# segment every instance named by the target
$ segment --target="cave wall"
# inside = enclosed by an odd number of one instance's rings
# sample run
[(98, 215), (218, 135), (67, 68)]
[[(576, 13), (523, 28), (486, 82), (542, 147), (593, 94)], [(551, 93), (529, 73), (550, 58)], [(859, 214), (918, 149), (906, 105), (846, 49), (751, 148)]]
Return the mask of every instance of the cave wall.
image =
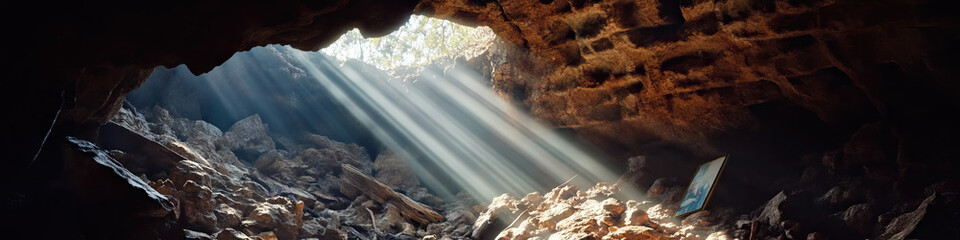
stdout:
[[(423, 1), (416, 10), (442, 18), (469, 19), (475, 24), (491, 26), (502, 39), (525, 50), (529, 57), (514, 57), (510, 64), (488, 73), (504, 96), (524, 102), (536, 116), (563, 128), (572, 128), (598, 142), (611, 143), (611, 149), (641, 146), (656, 138), (713, 153), (717, 152), (717, 138), (735, 131), (750, 130), (774, 121), (821, 126), (793, 126), (806, 133), (834, 127), (845, 131), (844, 138), (864, 123), (878, 120), (905, 121), (904, 117), (931, 105), (943, 116), (959, 103), (960, 83), (955, 81), (956, 71), (949, 56), (957, 52), (957, 17), (940, 10), (937, 3), (924, 1), (704, 1), (547, 0), (543, 1)], [(779, 116), (769, 112), (789, 108), (799, 116)]]
[(5, 102), (12, 103), (3, 121), (5, 136), (2, 148), (9, 154), (8, 167), (3, 167), (3, 190), (22, 183), (8, 180), (21, 178), (25, 169), (32, 168), (41, 148), (57, 149), (44, 144), (48, 138), (62, 143), (66, 134), (89, 140), (95, 138), (98, 126), (106, 122), (121, 107), (123, 97), (142, 83), (157, 66), (174, 67), (183, 63), (195, 74), (207, 72), (225, 61), (237, 52), (269, 44), (288, 44), (301, 49), (316, 50), (334, 41), (349, 29), (358, 28), (367, 36), (386, 35), (402, 25), (410, 15), (416, 3), (410, 0), (392, 1), (367, 0), (351, 1), (205, 1), (144, 2), (112, 1), (78, 2), (52, 4), (32, 2), (2, 10), (2, 25), (6, 32), (3, 43), (11, 49), (5, 51), (2, 64), (6, 75), (2, 95)]
[[(912, 207), (932, 194), (956, 191), (943, 188), (956, 185), (959, 153), (951, 145), (958, 142), (957, 114), (960, 92), (955, 61), (949, 57), (958, 54), (958, 17), (943, 10), (950, 8), (935, 1), (898, 1), (646, 0), (574, 0), (504, 1), (421, 1), (416, 11), (491, 26), (507, 44), (470, 62), (490, 78), (502, 97), (524, 104), (536, 117), (568, 131), (619, 159), (644, 155), (631, 165), (642, 167), (630, 178), (641, 187), (686, 186), (696, 165), (721, 155), (732, 156), (713, 199), (715, 205), (749, 212), (783, 190), (804, 207), (806, 223), (807, 230), (819, 229), (843, 238), (877, 237), (897, 210)], [(846, 214), (860, 212), (867, 220), (861, 224), (845, 225)], [(871, 208), (869, 214), (854, 208)]]

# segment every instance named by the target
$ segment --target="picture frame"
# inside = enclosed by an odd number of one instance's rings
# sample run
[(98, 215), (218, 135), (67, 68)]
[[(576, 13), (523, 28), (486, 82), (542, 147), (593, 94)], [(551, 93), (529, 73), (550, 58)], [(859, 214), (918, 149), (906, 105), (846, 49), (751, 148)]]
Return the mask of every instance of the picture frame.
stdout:
[(699, 211), (703, 210), (709, 201), (715, 189), (720, 176), (726, 165), (729, 155), (725, 155), (705, 163), (698, 166), (697, 171), (687, 188), (674, 216), (678, 218), (682, 218)]

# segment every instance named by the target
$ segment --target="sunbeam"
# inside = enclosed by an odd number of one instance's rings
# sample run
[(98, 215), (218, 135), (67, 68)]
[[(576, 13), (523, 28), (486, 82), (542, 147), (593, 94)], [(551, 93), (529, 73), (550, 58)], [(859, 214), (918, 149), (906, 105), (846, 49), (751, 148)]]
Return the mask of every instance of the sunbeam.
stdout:
[(432, 189), (443, 195), (451, 195), (461, 189), (480, 199), (488, 200), (503, 193), (518, 194), (549, 189), (574, 176), (580, 176), (571, 184), (592, 185), (599, 181), (612, 181), (619, 177), (594, 156), (537, 121), (523, 111), (497, 96), (484, 81), (489, 81), (473, 70), (462, 67), (454, 67), (446, 69), (429, 68), (414, 82), (405, 84), (384, 74), (371, 74), (363, 64), (349, 61), (339, 66), (322, 55), (277, 47), (281, 51), (290, 51), (309, 76), (317, 81), (356, 118), (390, 148), (399, 152)]

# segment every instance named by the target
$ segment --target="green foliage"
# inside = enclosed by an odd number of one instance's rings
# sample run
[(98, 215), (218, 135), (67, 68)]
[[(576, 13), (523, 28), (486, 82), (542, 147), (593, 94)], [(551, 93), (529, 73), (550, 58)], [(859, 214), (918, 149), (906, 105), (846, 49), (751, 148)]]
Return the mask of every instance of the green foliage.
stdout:
[(342, 60), (351, 59), (357, 59), (387, 70), (408, 66), (424, 66), (437, 59), (455, 55), (465, 54), (468, 50), (486, 42), (492, 41), (495, 36), (490, 28), (482, 27), (476, 28), (460, 25), (449, 21), (415, 15), (413, 15), (407, 23), (394, 33), (378, 38), (364, 38), (356, 28), (344, 34), (339, 40), (320, 51)]

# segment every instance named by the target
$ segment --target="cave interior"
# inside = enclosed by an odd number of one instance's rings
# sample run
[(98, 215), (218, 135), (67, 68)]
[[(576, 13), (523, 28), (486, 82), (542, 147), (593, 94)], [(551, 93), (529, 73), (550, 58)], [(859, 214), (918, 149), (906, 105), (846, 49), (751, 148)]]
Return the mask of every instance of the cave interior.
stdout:
[[(0, 209), (7, 218), (3, 233), (16, 239), (960, 239), (960, 113), (960, 64), (960, 19), (948, 2), (928, 0), (476, 0), (200, 1), (149, 2), (107, 1), (57, 3), (31, 2), (3, 9), (4, 57), (4, 129)], [(445, 58), (417, 68), (388, 71), (358, 60), (337, 60), (320, 51), (354, 28), (367, 38), (383, 37), (400, 29), (413, 16), (444, 20), (465, 26), (489, 28), (496, 37), (470, 56)], [(699, 165), (722, 156), (728, 157), (702, 211), (674, 217)]]

